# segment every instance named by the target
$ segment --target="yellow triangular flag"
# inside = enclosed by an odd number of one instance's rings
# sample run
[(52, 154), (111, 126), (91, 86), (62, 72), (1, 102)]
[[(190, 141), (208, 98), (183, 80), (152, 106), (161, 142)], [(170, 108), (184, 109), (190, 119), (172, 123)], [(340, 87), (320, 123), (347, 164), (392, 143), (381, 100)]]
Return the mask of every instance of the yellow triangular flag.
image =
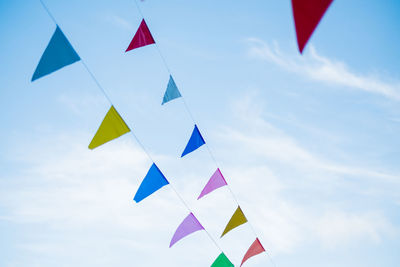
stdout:
[(117, 138), (130, 131), (129, 127), (126, 124), (113, 106), (112, 105), (107, 113), (95, 135), (89, 145), (89, 149), (93, 149), (105, 143)]
[(233, 229), (247, 222), (247, 220), (242, 211), (239, 205), (237, 209), (230, 220), (227, 225), (221, 236), (221, 238), (227, 233)]

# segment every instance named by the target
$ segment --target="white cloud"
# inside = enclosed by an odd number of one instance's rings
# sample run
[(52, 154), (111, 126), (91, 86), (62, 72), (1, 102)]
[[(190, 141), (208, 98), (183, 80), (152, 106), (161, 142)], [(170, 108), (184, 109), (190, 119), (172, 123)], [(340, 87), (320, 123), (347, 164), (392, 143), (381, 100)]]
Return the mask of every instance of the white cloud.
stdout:
[(392, 235), (396, 233), (395, 229), (382, 214), (375, 213), (355, 214), (350, 214), (339, 211), (328, 211), (323, 217), (319, 219), (316, 226), (316, 230), (324, 246), (330, 248), (334, 248), (343, 244), (356, 244), (359, 242), (372, 242), (377, 243), (381, 242), (383, 236)]
[[(395, 198), (395, 195), (387, 196), (388, 188), (399, 188), (399, 175), (371, 169), (366, 166), (353, 166), (331, 161), (323, 158), (307, 149), (293, 137), (263, 119), (263, 109), (259, 99), (255, 94), (246, 94), (233, 104), (232, 111), (236, 119), (236, 127), (222, 127), (216, 136), (219, 152), (225, 160), (229, 171), (226, 175), (233, 189), (239, 196), (239, 200), (243, 202), (244, 209), (255, 226), (260, 232), (269, 249), (273, 254), (290, 253), (303, 244), (313, 240), (329, 247), (341, 247), (360, 242), (377, 242), (392, 235), (396, 228), (386, 217), (374, 208), (352, 212), (345, 210), (348, 206), (354, 206), (349, 199), (343, 199), (339, 203), (324, 194), (331, 192), (333, 197), (344, 187), (348, 187), (342, 180), (358, 184), (364, 184), (367, 179), (374, 181), (374, 186), (379, 186), (386, 197)], [(352, 190), (352, 194), (361, 196), (365, 193), (362, 185), (346, 190)], [(302, 197), (300, 201), (295, 197), (289, 197), (294, 192)], [(353, 235), (349, 235), (345, 238), (346, 234), (353, 231)], [(331, 212), (332, 208), (336, 210), (336, 214)], [(363, 185), (370, 189), (369, 185)], [(367, 197), (378, 197), (375, 195)], [(357, 231), (352, 230), (357, 227)]]
[(319, 55), (314, 47), (310, 46), (309, 53), (302, 56), (298, 55), (293, 56), (283, 53), (276, 42), (272, 46), (256, 38), (249, 38), (247, 41), (250, 47), (248, 52), (250, 56), (272, 62), (287, 70), (298, 74), (313, 80), (360, 90), (381, 95), (394, 100), (400, 100), (400, 82), (388, 82), (372, 75), (359, 74), (353, 71), (343, 62), (338, 61)]
[(109, 15), (111, 14), (107, 15), (107, 20), (117, 26), (121, 28), (130, 32), (135, 30), (132, 24), (132, 23), (125, 19), (119, 16), (115, 15)]
[[(93, 151), (87, 150), (87, 136), (69, 134), (34, 142), (31, 146), (25, 144), (16, 158), (21, 166), (21, 173), (17, 173), (12, 179), (0, 180), (0, 205), (5, 211), (1, 219), (22, 226), (24, 238), (18, 240), (18, 248), (24, 256), (13, 266), (23, 266), (32, 261), (32, 266), (53, 266), (57, 259), (63, 259), (64, 266), (95, 266), (126, 265), (134, 256), (137, 266), (185, 266), (201, 266), (209, 264), (216, 255), (216, 250), (205, 234), (194, 234), (172, 249), (168, 249), (168, 244), (174, 230), (187, 213), (183, 205), (168, 186), (137, 206), (132, 200), (133, 195), (151, 163), (143, 152), (124, 136)], [(392, 183), (392, 175), (327, 161), (315, 155), (286, 133), (263, 119), (263, 108), (254, 95), (247, 95), (232, 108), (237, 119), (239, 129), (226, 125), (222, 134), (214, 136), (218, 145), (215, 149), (223, 156), (223, 172), (236, 195), (243, 209), (266, 248), (274, 257), (295, 253), (298, 248), (311, 241), (333, 249), (360, 242), (379, 242), (395, 232), (395, 226), (382, 214), (374, 210), (360, 211), (356, 213), (348, 212), (328, 198), (324, 199), (335, 212), (309, 200), (298, 200), (290, 197), (290, 193), (314, 194), (312, 186), (337, 189), (335, 179), (343, 174), (357, 176), (359, 172), (374, 179), (388, 178), (387, 182)], [(226, 238), (219, 240), (219, 235), (236, 205), (225, 187), (199, 201), (194, 198), (204, 184), (205, 178), (187, 166), (182, 171), (169, 155), (156, 155), (163, 165), (172, 166), (168, 173), (189, 173), (185, 180), (171, 179), (194, 210), (203, 224), (225, 249), (234, 262), (240, 262), (242, 255), (254, 237), (247, 224), (229, 233)], [(264, 266), (270, 260), (264, 255), (255, 260), (258, 266)], [(291, 170), (292, 179), (288, 179), (283, 172)], [(198, 166), (204, 167), (203, 162), (192, 161)], [(153, 251), (159, 253), (159, 257), (153, 257)], [(201, 246), (202, 250), (192, 249)]]
[(341, 163), (333, 162), (322, 158), (318, 154), (314, 154), (305, 147), (298, 143), (295, 138), (286, 133), (265, 120), (262, 116), (264, 112), (262, 106), (259, 102), (258, 97), (252, 93), (245, 96), (239, 97), (240, 101), (235, 102), (232, 107), (234, 114), (242, 123), (240, 129), (230, 127), (226, 127), (217, 135), (222, 138), (221, 143), (225, 140), (238, 145), (235, 149), (242, 149), (241, 153), (260, 159), (267, 159), (268, 161), (279, 162), (305, 171), (310, 170), (327, 173), (332, 173), (340, 175), (347, 175), (357, 177), (376, 179), (398, 185), (400, 184), (399, 175), (370, 169), (365, 166), (349, 166)]

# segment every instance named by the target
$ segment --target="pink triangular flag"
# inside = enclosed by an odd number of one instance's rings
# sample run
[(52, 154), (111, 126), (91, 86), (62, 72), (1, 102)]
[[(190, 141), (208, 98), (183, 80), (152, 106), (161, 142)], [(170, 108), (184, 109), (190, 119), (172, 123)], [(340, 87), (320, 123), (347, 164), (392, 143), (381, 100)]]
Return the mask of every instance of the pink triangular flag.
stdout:
[(191, 213), (183, 220), (183, 221), (178, 227), (170, 243), (170, 247), (171, 247), (177, 242), (186, 236), (192, 233), (200, 230), (204, 230), (203, 226), (201, 225), (195, 216)]
[(141, 47), (152, 44), (156, 43), (155, 42), (147, 25), (144, 19), (143, 19), (136, 33), (128, 47), (125, 52), (127, 52), (133, 49)]
[(256, 239), (250, 247), (244, 256), (240, 266), (242, 266), (244, 262), (250, 258), (263, 252), (265, 252), (265, 250), (261, 244), (258, 238), (256, 238)]
[(199, 199), (203, 197), (205, 195), (223, 186), (227, 185), (227, 184), (219, 168), (217, 168), (217, 169), (211, 177), (198, 198)]

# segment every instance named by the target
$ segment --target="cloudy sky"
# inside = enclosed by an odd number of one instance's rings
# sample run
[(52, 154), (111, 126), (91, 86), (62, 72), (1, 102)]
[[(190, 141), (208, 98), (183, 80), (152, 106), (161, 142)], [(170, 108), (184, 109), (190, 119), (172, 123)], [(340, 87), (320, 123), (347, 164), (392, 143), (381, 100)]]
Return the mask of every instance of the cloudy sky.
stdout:
[[(334, 1), (302, 55), (297, 50), (290, 1), (209, 1), (147, 0), (140, 3), (148, 25), (208, 145), (255, 231), (277, 267), (347, 266), (352, 267), (397, 267), (400, 260), (400, 138), (400, 65), (399, 2), (394, 0)], [(197, 232), (168, 249), (172, 234), (188, 212), (170, 186), (165, 187), (138, 205), (131, 200), (152, 162), (130, 133), (91, 152), (87, 147), (110, 105), (80, 62), (31, 83), (32, 74), (55, 29), (55, 25), (38, 1), (2, 0), (0, 4), (1, 113), (0, 156), (0, 266), (19, 266), (209, 266), (220, 252), (204, 232)], [(220, 239), (220, 235), (237, 206), (227, 188), (221, 188), (197, 202), (197, 197), (216, 167), (205, 146), (181, 160), (180, 156), (193, 128), (193, 122), (180, 99), (160, 106), (169, 75), (154, 45), (124, 53), (142, 19), (133, 0), (95, 1), (66, 1), (46, 0), (47, 4), (68, 39), (108, 93), (117, 109), (171, 183), (185, 200), (201, 222), (236, 266), (255, 237), (249, 224), (241, 226)], [(244, 266), (274, 266), (265, 252), (249, 260)]]

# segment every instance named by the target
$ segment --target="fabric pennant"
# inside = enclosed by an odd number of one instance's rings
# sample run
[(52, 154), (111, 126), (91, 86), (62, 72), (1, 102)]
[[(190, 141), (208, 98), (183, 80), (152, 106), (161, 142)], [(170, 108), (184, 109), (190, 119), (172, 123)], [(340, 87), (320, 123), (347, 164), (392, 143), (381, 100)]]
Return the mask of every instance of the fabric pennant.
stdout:
[(224, 253), (221, 253), (214, 262), (211, 266), (212, 267), (234, 267), (234, 266), (226, 256)]
[(227, 233), (233, 229), (247, 222), (247, 218), (244, 215), (239, 205), (237, 209), (235, 212), (228, 223), (221, 236), (221, 238)]
[(166, 91), (163, 98), (162, 105), (174, 99), (181, 97), (181, 95), (171, 75), (170, 76)]
[(298, 46), (301, 54), (311, 36), (333, 0), (292, 0), (292, 5), (293, 13), (295, 24)]
[(195, 216), (191, 213), (183, 220), (183, 221), (178, 227), (171, 240), (169, 248), (170, 247), (171, 247), (177, 242), (186, 236), (192, 233), (200, 230), (204, 230), (203, 226), (201, 225)]
[(128, 47), (125, 52), (127, 52), (134, 49), (152, 44), (156, 43), (155, 42), (149, 29), (144, 19), (143, 19), (137, 31)]
[(264, 247), (263, 247), (258, 238), (256, 238), (256, 239), (250, 247), (244, 256), (240, 266), (242, 266), (244, 262), (248, 260), (248, 259), (265, 251)]
[(198, 129), (197, 125), (195, 125), (194, 129), (190, 138), (181, 156), (182, 157), (186, 155), (187, 154), (192, 152), (200, 147), (205, 144), (205, 142)]
[(169, 183), (168, 181), (163, 174), (156, 165), (154, 162), (151, 167), (142, 182), (134, 197), (134, 201), (138, 203), (158, 190)]
[(56, 29), (38, 64), (34, 73), (31, 80), (32, 82), (38, 79), (62, 68), (75, 62), (80, 60), (80, 58), (61, 30), (57, 25)]
[(227, 185), (227, 184), (219, 168), (217, 168), (217, 169), (211, 177), (198, 198), (199, 199), (203, 197), (204, 195), (208, 194), (217, 189), (223, 186)]
[(112, 105), (107, 113), (100, 126), (88, 147), (89, 149), (93, 149), (103, 144), (119, 137), (131, 131), (129, 128), (116, 110)]

